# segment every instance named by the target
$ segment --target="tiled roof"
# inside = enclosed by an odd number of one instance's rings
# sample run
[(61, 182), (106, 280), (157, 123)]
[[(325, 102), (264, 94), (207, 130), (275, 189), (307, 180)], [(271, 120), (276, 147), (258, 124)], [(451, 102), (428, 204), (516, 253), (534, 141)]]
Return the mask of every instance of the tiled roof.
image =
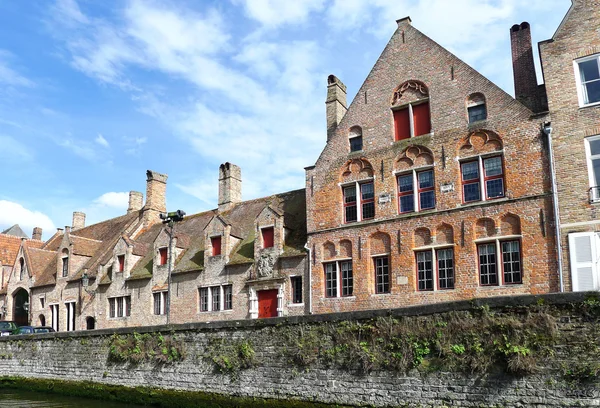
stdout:
[(6, 265), (13, 266), (15, 262), (22, 240), (23, 239), (15, 236), (0, 234), (0, 265)]
[(82, 256), (91, 257), (95, 254), (99, 247), (101, 246), (102, 242), (94, 239), (85, 238), (71, 234), (70, 239), (73, 244), (73, 254)]
[(29, 238), (29, 237), (21, 228), (17, 223), (9, 228), (1, 232), (1, 234), (6, 235), (14, 236), (20, 238)]
[(27, 264), (29, 269), (29, 273), (35, 278), (35, 283), (33, 287), (43, 286), (53, 284), (56, 282), (56, 272), (58, 256), (55, 252), (44, 250), (45, 249), (31, 248), (25, 245), (25, 255), (27, 258)]

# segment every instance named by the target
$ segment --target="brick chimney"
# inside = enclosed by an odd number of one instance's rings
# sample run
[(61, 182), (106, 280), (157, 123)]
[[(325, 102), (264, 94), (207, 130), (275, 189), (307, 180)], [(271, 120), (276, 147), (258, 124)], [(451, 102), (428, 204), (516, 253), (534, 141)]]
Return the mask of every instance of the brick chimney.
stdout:
[(79, 229), (84, 228), (85, 224), (86, 214), (82, 212), (79, 212), (75, 211), (74, 213), (73, 211), (72, 225), (72, 229), (73, 231)]
[(219, 187), (218, 208), (219, 212), (227, 211), (232, 208), (237, 203), (241, 202), (242, 194), (242, 187), (241, 170), (239, 166), (227, 162), (219, 166)]
[(333, 75), (329, 75), (327, 81), (328, 82), (327, 89), (326, 109), (327, 129), (327, 140), (328, 142), (334, 133), (338, 125), (341, 121), (347, 110), (347, 98), (346, 87), (338, 78)]
[(160, 221), (159, 214), (166, 212), (166, 183), (168, 176), (154, 171), (149, 170), (147, 171), (146, 198), (146, 203), (143, 209), (143, 222), (145, 227), (152, 225)]
[(534, 62), (530, 26), (528, 22), (522, 22), (520, 25), (516, 24), (511, 27), (510, 31), (514, 81), (515, 91), (515, 98), (535, 112), (540, 111), (540, 100)]
[(127, 211), (127, 214), (137, 211), (141, 210), (143, 207), (143, 194), (140, 192), (134, 191), (130, 191), (129, 194), (129, 203)]
[(42, 228), (38, 227), (34, 227), (33, 229), (32, 238), (34, 240), (42, 240)]

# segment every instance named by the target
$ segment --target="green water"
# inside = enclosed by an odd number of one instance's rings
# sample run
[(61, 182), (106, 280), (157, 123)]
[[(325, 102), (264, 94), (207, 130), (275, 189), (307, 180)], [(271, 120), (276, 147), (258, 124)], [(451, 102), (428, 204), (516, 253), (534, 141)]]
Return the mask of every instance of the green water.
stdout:
[(20, 390), (6, 389), (0, 389), (0, 408), (93, 408), (139, 408), (143, 406), (127, 404), (75, 397), (71, 397)]

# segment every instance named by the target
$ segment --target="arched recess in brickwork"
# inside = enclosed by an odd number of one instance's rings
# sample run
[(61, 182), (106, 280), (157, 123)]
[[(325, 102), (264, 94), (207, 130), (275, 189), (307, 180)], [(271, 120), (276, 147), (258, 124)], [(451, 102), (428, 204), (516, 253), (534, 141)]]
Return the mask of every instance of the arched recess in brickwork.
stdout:
[(493, 219), (489, 218), (481, 218), (476, 221), (475, 227), (475, 235), (476, 239), (480, 238), (493, 237), (496, 233), (495, 223)]
[(443, 223), (436, 228), (436, 243), (441, 244), (454, 244), (454, 234), (452, 226), (445, 223)]
[(429, 96), (429, 91), (427, 85), (421, 81), (417, 80), (409, 80), (404, 82), (395, 88), (392, 98), (391, 102), (391, 106), (398, 105), (413, 100), (425, 98)]
[(372, 255), (385, 254), (390, 253), (391, 240), (389, 234), (382, 232), (376, 232), (370, 236), (369, 240), (370, 248), (370, 254)]
[(421, 228), (417, 228), (414, 233), (414, 247), (419, 247), (429, 245), (432, 243), (431, 235), (431, 231), (427, 228), (423, 227)]
[(466, 137), (460, 141), (459, 150), (460, 157), (482, 154), (503, 150), (503, 143), (501, 137), (495, 132), (488, 130), (481, 129), (472, 132)]
[(340, 252), (339, 256), (343, 258), (352, 258), (352, 242), (348, 240), (344, 240), (340, 241)]
[(408, 147), (399, 155), (397, 157), (394, 164), (394, 170), (400, 171), (409, 169), (414, 166), (420, 167), (421, 166), (433, 165), (434, 161), (434, 157), (432, 151), (426, 147), (419, 145), (413, 145)]
[(501, 231), (501, 235), (521, 235), (521, 226), (520, 219), (516, 214), (506, 213), (501, 219), (500, 227)]
[(331, 242), (328, 241), (323, 244), (323, 259), (327, 260), (328, 259), (332, 259), (336, 258), (336, 251), (335, 246), (336, 245)]
[(342, 168), (340, 179), (341, 182), (350, 182), (373, 177), (374, 172), (373, 167), (369, 161), (366, 158), (363, 157), (359, 158), (351, 159), (346, 162)]

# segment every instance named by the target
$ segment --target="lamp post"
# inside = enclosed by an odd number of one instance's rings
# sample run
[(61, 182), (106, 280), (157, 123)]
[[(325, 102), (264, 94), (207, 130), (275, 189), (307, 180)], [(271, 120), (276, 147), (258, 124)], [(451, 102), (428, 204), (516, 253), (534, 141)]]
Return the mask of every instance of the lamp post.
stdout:
[(88, 294), (93, 295), (94, 295), (96, 291), (88, 289), (89, 285), (89, 277), (86, 270), (85, 269), (81, 279), (83, 288)]
[(175, 223), (182, 221), (186, 213), (181, 210), (174, 211), (176, 212), (161, 213), (159, 217), (163, 220), (163, 224), (165, 224), (170, 228), (169, 235), (168, 262), (168, 269), (167, 292), (166, 306), (167, 326), (170, 322), (171, 279), (172, 267), (172, 263), (173, 251), (172, 244), (174, 233)]

